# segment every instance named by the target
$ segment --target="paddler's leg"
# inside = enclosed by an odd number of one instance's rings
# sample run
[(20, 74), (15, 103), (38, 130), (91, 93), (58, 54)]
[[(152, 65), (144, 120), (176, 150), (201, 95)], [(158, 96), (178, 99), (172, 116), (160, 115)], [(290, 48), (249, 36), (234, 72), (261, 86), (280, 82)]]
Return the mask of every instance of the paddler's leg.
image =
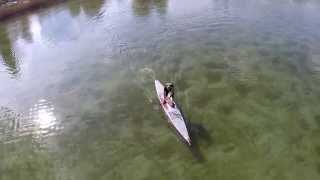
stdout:
[(167, 100), (167, 98), (169, 91), (166, 86), (165, 88), (164, 86), (164, 95), (163, 102), (161, 103), (166, 104)]
[(167, 99), (166, 100), (169, 105), (174, 108), (175, 106), (174, 102), (173, 101), (174, 94), (171, 90), (168, 94)]

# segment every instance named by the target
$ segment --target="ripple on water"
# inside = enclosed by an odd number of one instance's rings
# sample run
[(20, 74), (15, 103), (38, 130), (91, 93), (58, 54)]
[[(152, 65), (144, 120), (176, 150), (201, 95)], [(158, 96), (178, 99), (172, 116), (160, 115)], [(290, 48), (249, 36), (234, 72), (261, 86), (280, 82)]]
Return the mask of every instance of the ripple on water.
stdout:
[[(320, 127), (320, 114), (319, 114), (315, 116), (315, 120), (318, 127), (319, 129)], [(319, 156), (320, 154), (320, 147), (319, 149)]]
[(205, 62), (203, 63), (205, 67), (209, 68), (210, 69), (227, 69), (229, 67), (227, 63), (225, 62), (209, 61), (207, 62)]
[(239, 82), (240, 83), (235, 83), (234, 88), (235, 86), (235, 89), (240, 96), (245, 97), (249, 94), (252, 89), (251, 88), (248, 84), (243, 83)]
[(320, 80), (320, 54), (316, 55), (312, 55), (311, 60), (311, 65), (310, 65), (313, 78), (317, 80)]
[(6, 107), (0, 107), (0, 141), (5, 143), (9, 143), (16, 142), (24, 138), (31, 137), (31, 138), (40, 139), (50, 136), (55, 135), (61, 127), (60, 127), (54, 112), (54, 106), (51, 102), (44, 99), (41, 99), (36, 103), (29, 109), (27, 113), (18, 113), (11, 109)]
[(206, 76), (208, 80), (208, 81), (210, 84), (215, 83), (216, 83), (220, 82), (223, 78), (223, 72), (221, 71), (210, 71), (210, 70), (206, 72)]

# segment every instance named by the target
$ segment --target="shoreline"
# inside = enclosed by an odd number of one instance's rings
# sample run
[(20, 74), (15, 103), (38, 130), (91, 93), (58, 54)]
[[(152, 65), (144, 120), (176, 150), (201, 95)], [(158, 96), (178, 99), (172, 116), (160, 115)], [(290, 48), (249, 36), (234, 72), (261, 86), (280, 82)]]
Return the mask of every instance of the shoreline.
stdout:
[(20, 15), (29, 11), (37, 9), (42, 7), (46, 7), (53, 4), (64, 1), (66, 0), (17, 0), (15, 1), (6, 2), (1, 5), (0, 6), (0, 21), (2, 21), (12, 17)]

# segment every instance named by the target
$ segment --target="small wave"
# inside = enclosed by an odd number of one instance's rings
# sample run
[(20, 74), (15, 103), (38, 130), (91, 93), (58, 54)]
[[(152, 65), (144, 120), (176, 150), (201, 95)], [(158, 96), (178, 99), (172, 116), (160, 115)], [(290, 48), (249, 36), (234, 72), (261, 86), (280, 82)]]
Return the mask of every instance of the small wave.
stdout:
[(310, 66), (313, 79), (317, 80), (318, 82), (320, 79), (320, 55), (312, 55), (311, 61), (311, 65)]
[(153, 101), (154, 96), (153, 87), (153, 83), (156, 78), (156, 76), (154, 70), (148, 67), (143, 67), (145, 68), (140, 69), (138, 75), (138, 84), (140, 84), (140, 87), (143, 87), (143, 91), (146, 97), (151, 104)]

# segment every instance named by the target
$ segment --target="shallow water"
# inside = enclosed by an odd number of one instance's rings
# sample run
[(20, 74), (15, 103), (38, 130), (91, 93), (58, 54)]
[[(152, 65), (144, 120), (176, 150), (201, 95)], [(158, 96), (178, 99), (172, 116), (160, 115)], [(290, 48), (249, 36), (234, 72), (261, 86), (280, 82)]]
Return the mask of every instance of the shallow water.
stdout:
[[(251, 0), (204, 0), (200, 1), (158, 0), (94, 0), (90, 1), (72, 1), (2, 22), (0, 28), (0, 180), (19, 179), (78, 179), (226, 179), (302, 179), (315, 180), (320, 178), (320, 20), (320, 3), (316, 0), (285, 0), (281, 1)], [(153, 84), (154, 79), (176, 82), (177, 99), (190, 123), (194, 147), (189, 148), (179, 140), (174, 131), (169, 127), (156, 99)]]

